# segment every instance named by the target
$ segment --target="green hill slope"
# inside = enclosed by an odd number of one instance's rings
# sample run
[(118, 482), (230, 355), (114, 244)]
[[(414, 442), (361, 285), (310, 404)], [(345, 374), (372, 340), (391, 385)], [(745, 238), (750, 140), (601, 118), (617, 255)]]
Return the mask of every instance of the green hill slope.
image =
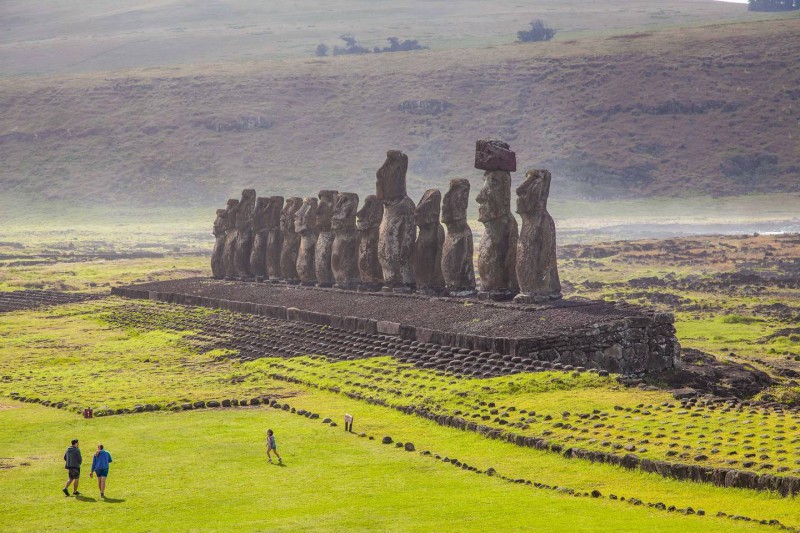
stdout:
[(326, 186), (365, 194), (374, 191), (374, 173), (391, 147), (410, 154), (409, 186), (415, 198), (427, 187), (443, 187), (454, 175), (480, 179), (472, 164), (475, 139), (497, 135), (517, 150), (519, 170), (546, 165), (554, 172), (553, 196), (643, 196), (703, 193), (716, 195), (800, 190), (800, 151), (798, 121), (800, 50), (796, 45), (800, 18), (791, 16), (778, 20), (702, 27), (475, 49), (174, 67), (63, 77), (50, 76), (6, 78), (0, 89), (0, 156), (5, 164), (0, 179), (6, 201), (25, 200), (120, 205), (218, 205), (248, 185), (262, 194), (310, 194)]

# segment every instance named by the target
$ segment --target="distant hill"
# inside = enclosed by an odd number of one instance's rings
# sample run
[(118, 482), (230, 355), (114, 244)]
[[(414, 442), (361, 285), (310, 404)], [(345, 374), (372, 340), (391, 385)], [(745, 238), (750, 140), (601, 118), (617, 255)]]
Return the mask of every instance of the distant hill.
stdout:
[(621, 197), (707, 193), (718, 195), (800, 190), (800, 46), (800, 17), (767, 21), (717, 25), (473, 49), (182, 66), (64, 76), (5, 77), (0, 88), (0, 185), (7, 198), (129, 205), (219, 205), (246, 186), (254, 186), (260, 194), (309, 194), (323, 187), (366, 193), (374, 192), (374, 174), (389, 147), (404, 150), (410, 155), (409, 185), (416, 200), (427, 187), (444, 187), (452, 176), (470, 177), (477, 186), (481, 173), (472, 168), (474, 140), (492, 135), (508, 141), (518, 154), (518, 181), (526, 168), (547, 167), (554, 172), (554, 196)]

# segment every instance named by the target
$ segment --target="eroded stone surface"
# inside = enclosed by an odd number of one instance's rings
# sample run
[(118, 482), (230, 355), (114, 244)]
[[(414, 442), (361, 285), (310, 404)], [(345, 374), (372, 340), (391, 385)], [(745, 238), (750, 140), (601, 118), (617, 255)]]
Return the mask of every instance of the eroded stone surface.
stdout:
[(484, 184), (476, 199), (479, 204), (479, 221), (484, 224), (485, 231), (480, 243), (477, 261), (481, 292), (494, 299), (512, 298), (518, 291), (516, 275), (516, 254), (518, 235), (517, 223), (510, 211), (511, 177), (508, 171), (487, 171), (484, 175)]
[(335, 281), (331, 267), (332, 248), (335, 235), (331, 228), (334, 204), (337, 191), (331, 190), (321, 190), (318, 195), (319, 201), (316, 213), (316, 227), (318, 234), (317, 242), (315, 252), (315, 265), (317, 284), (322, 287), (331, 287)]
[(384, 215), (380, 227), (378, 255), (382, 270), (385, 287), (389, 289), (411, 288), (415, 285), (414, 270), (414, 256), (416, 235), (415, 208), (413, 201), (406, 194), (406, 175), (408, 164), (408, 157), (400, 151), (390, 150), (384, 163), (377, 173), (376, 196), (384, 204)]
[(257, 278), (263, 278), (267, 275), (266, 260), (266, 253), (268, 237), (267, 216), (267, 212), (270, 201), (268, 197), (257, 197), (253, 214), (253, 243), (250, 255), (250, 273)]
[(473, 263), (473, 238), (472, 231), (467, 222), (467, 209), (469, 200), (470, 184), (467, 179), (457, 178), (450, 181), (448, 190), (444, 197), (442, 209), (442, 221), (447, 227), (447, 234), (444, 241), (442, 250), (441, 269), (446, 288), (451, 295), (461, 294), (466, 295), (473, 293), (475, 289), (475, 279)]
[(269, 206), (267, 210), (267, 225), (268, 237), (266, 249), (266, 261), (267, 275), (272, 279), (282, 279), (281, 262), (282, 243), (281, 217), (284, 201), (283, 196), (269, 196)]
[(314, 285), (316, 281), (315, 252), (318, 236), (316, 228), (318, 199), (313, 197), (306, 197), (303, 201), (302, 205), (295, 215), (295, 231), (301, 236), (300, 245), (296, 265), (297, 275), (303, 285)]
[(216, 209), (216, 216), (213, 227), (213, 234), (215, 238), (215, 243), (212, 251), (211, 262), (212, 277), (219, 279), (224, 278), (225, 274), (223, 262), (223, 254), (225, 246), (226, 234), (225, 224), (228, 213), (228, 209)]
[(561, 298), (561, 287), (558, 272), (556, 250), (556, 231), (553, 219), (547, 210), (547, 201), (550, 189), (551, 175), (548, 170), (531, 170), (526, 173), (526, 179), (517, 189), (517, 212), (523, 217), (517, 248), (516, 272), (521, 292), (514, 301), (523, 302), (542, 301)]
[(234, 257), (236, 276), (242, 278), (246, 278), (251, 276), (250, 269), (250, 256), (253, 240), (253, 212), (255, 205), (256, 197), (256, 193), (254, 189), (245, 189), (242, 193), (242, 197), (236, 208), (237, 212), (236, 219), (236, 236)]
[(227, 208), (228, 213), (223, 225), (225, 232), (225, 239), (222, 256), (222, 266), (225, 278), (234, 278), (237, 276), (234, 256), (236, 247), (236, 220), (238, 209), (239, 200), (235, 199), (228, 199)]
[(356, 227), (356, 218), (359, 200), (357, 193), (337, 193), (335, 201), (331, 227), (335, 235), (332, 247), (331, 260), (331, 268), (335, 282), (335, 287), (345, 289), (351, 289), (356, 287), (359, 280), (358, 257), (358, 233)]
[(288, 283), (295, 283), (299, 282), (299, 278), (296, 264), (300, 246), (301, 237), (295, 230), (295, 215), (302, 205), (303, 201), (301, 197), (291, 197), (287, 199), (281, 212), (280, 221), (282, 235), (283, 239), (280, 263), (282, 275)]
[(475, 164), (475, 168), (487, 171), (501, 171), (516, 172), (516, 159), (515, 152), (511, 151), (508, 144), (496, 139), (484, 139), (476, 142)]
[(383, 205), (375, 195), (370, 195), (365, 198), (363, 206), (357, 213), (357, 227), (359, 234), (358, 266), (360, 281), (360, 287), (365, 290), (378, 290), (383, 282), (382, 269), (378, 257), (379, 230), (384, 210)]
[(444, 281), (441, 268), (442, 250), (445, 238), (444, 228), (439, 220), (441, 209), (441, 192), (437, 189), (431, 189), (426, 191), (416, 208), (416, 223), (419, 228), (416, 243), (414, 269), (417, 290), (422, 292), (439, 293), (444, 290)]

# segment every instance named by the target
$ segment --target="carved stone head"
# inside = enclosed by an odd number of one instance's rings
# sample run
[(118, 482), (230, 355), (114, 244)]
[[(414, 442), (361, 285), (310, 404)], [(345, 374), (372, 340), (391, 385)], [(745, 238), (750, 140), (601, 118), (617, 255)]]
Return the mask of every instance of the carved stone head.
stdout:
[(385, 204), (391, 204), (407, 196), (406, 187), (406, 174), (408, 166), (408, 156), (399, 150), (388, 150), (385, 162), (377, 172), (376, 193), (377, 198)]
[(467, 209), (469, 204), (470, 184), (469, 180), (462, 178), (454, 178), (449, 183), (449, 189), (444, 195), (442, 207), (442, 222), (447, 223), (451, 223), (466, 220), (467, 216)]
[(366, 230), (379, 227), (382, 221), (384, 208), (382, 204), (375, 195), (370, 195), (365, 198), (363, 206), (357, 213), (357, 224), (359, 230)]
[(266, 219), (267, 221), (267, 228), (272, 231), (280, 228), (280, 220), (284, 202), (284, 198), (281, 196), (270, 196)]
[(549, 194), (551, 179), (551, 175), (548, 170), (540, 169), (530, 170), (526, 173), (525, 180), (516, 190), (517, 198), (517, 205), (516, 212), (520, 214), (531, 214), (545, 211), (547, 207), (547, 201)]
[(252, 211), (255, 206), (256, 197), (256, 193), (255, 189), (244, 189), (242, 192), (242, 196), (240, 202), (240, 210), (248, 211)]
[(216, 209), (216, 218), (213, 225), (213, 236), (217, 237), (221, 236), (224, 232), (224, 223), (227, 216), (227, 209)]
[(356, 228), (356, 217), (358, 209), (359, 198), (357, 194), (344, 192), (336, 195), (332, 219), (332, 228), (337, 229)]
[(421, 227), (427, 225), (438, 222), (441, 210), (441, 192), (437, 189), (429, 189), (424, 194), (416, 208), (415, 215), (416, 221), (416, 225)]
[(256, 200), (255, 207), (253, 213), (253, 230), (258, 231), (265, 229), (268, 223), (267, 218), (267, 212), (269, 207), (270, 199), (266, 197), (258, 197)]
[(226, 212), (226, 217), (223, 223), (223, 226), (226, 230), (234, 228), (236, 223), (236, 209), (240, 201), (236, 199), (228, 199), (227, 203)]
[(305, 231), (314, 231), (318, 228), (316, 227), (317, 215), (317, 210), (318, 202), (317, 198), (311, 197), (304, 198), (300, 208), (295, 215), (295, 229), (296, 233), (301, 233)]
[(280, 221), (282, 231), (286, 234), (290, 234), (295, 232), (295, 215), (302, 205), (303, 201), (301, 197), (291, 197), (287, 199), (281, 212)]
[(490, 221), (510, 214), (511, 178), (509, 173), (505, 171), (493, 171), (484, 173), (484, 184), (479, 193), (476, 200), (479, 204), (479, 221), (484, 222)]
[(333, 190), (321, 190), (318, 195), (319, 201), (316, 212), (316, 229), (321, 232), (328, 231), (331, 229), (331, 220), (332, 220), (334, 204), (337, 191)]

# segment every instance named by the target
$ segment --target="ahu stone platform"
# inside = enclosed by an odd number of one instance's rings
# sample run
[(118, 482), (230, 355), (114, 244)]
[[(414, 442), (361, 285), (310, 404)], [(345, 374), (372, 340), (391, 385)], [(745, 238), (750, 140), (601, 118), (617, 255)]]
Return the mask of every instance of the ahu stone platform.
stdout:
[(391, 336), (406, 340), (452, 348), (468, 357), (488, 357), (500, 353), (522, 367), (539, 362), (559, 368), (566, 366), (602, 369), (613, 373), (636, 374), (665, 370), (679, 365), (680, 350), (671, 314), (660, 313), (630, 305), (596, 301), (560, 300), (543, 305), (505, 303), (405, 294), (371, 293), (281, 284), (212, 280), (207, 278), (191, 278), (113, 288), (112, 295), (220, 309), (318, 325), (343, 330)]

